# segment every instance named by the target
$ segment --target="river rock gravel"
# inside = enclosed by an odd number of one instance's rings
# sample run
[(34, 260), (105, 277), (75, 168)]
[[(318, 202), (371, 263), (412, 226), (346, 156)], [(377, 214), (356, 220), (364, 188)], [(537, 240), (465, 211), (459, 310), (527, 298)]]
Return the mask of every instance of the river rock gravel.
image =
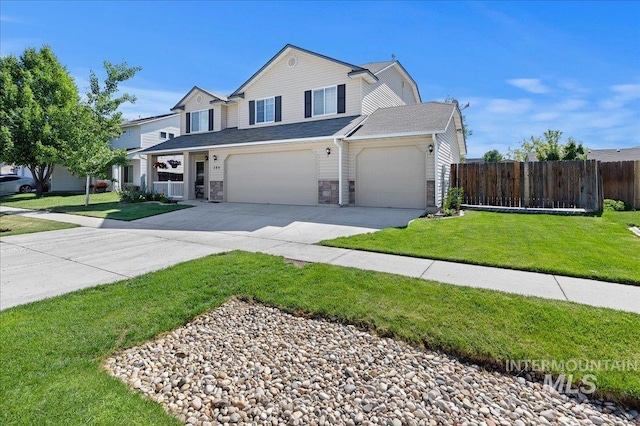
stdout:
[(626, 411), (612, 403), (580, 401), (555, 392), (551, 387), (497, 372), (490, 372), (439, 353), (420, 350), (398, 341), (375, 336), (351, 326), (293, 316), (272, 308), (231, 299), (219, 308), (149, 343), (127, 350), (108, 359), (105, 366), (109, 372), (137, 391), (162, 404), (165, 409), (188, 425), (245, 424), (268, 425), (509, 425), (640, 425), (640, 415), (634, 411)]

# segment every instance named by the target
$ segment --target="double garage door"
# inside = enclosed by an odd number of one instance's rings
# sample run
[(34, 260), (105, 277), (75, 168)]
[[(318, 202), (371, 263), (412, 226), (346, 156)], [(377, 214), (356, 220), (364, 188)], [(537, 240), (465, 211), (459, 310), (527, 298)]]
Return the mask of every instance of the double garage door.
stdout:
[[(308, 205), (316, 205), (318, 201), (318, 167), (316, 154), (310, 150), (230, 155), (226, 160), (226, 178), (225, 183), (226, 201), (232, 202)], [(363, 148), (356, 157), (356, 205), (372, 207), (426, 208), (426, 188), (425, 153), (415, 146), (397, 146), (378, 148)]]
[(234, 154), (229, 156), (226, 161), (226, 201), (231, 202), (260, 203), (304, 205), (317, 205), (318, 199), (317, 159), (315, 153), (309, 149), (302, 151), (278, 152), (253, 154)]

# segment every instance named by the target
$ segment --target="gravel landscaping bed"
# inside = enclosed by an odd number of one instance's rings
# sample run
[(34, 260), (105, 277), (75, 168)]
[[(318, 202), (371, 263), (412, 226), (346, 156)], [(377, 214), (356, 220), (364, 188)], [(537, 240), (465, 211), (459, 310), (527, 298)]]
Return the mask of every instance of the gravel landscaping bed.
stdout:
[(560, 394), (547, 386), (518, 377), (487, 371), (435, 352), (423, 351), (398, 341), (377, 337), (351, 326), (296, 317), (268, 307), (232, 300), (219, 308), (156, 340), (116, 355), (106, 360), (106, 369), (134, 389), (155, 401), (187, 424), (332, 425), (536, 425), (540, 424), (577, 425), (632, 425), (640, 423), (640, 415), (635, 411), (627, 411), (609, 402), (579, 401)]

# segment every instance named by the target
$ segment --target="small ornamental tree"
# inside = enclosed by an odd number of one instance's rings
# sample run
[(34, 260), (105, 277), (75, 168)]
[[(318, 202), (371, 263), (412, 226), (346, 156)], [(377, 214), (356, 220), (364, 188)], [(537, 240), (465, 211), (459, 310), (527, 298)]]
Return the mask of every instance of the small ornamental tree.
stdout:
[(114, 65), (105, 60), (104, 65), (106, 73), (106, 78), (102, 87), (94, 71), (90, 73), (90, 86), (86, 101), (79, 105), (74, 111), (75, 125), (72, 149), (65, 151), (64, 164), (74, 173), (81, 176), (86, 176), (85, 199), (85, 207), (89, 204), (91, 177), (105, 178), (109, 168), (112, 164), (126, 164), (126, 150), (110, 150), (110, 140), (118, 136), (121, 132), (122, 114), (116, 110), (125, 102), (135, 102), (136, 98), (128, 93), (122, 94), (118, 97), (114, 97), (118, 92), (118, 84), (133, 77), (141, 68), (137, 67), (128, 67), (126, 63)]

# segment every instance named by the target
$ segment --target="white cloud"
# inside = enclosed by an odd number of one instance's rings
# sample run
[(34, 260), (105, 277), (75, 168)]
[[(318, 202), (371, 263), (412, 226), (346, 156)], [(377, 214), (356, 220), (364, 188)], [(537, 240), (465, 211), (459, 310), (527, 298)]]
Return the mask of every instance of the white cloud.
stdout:
[(580, 99), (568, 99), (563, 101), (556, 105), (556, 109), (563, 111), (572, 111), (580, 109), (585, 107), (589, 104), (587, 101)]
[(538, 136), (548, 129), (557, 129), (563, 132), (563, 142), (571, 136), (593, 149), (616, 147), (621, 148), (640, 145), (640, 109), (638, 105), (640, 98), (640, 84), (623, 84), (607, 87), (592, 87), (588, 94), (575, 83), (570, 91), (567, 84), (562, 90), (549, 97), (540, 98), (508, 99), (485, 98), (465, 99), (471, 101), (471, 108), (464, 111), (469, 127), (474, 133), (468, 140), (469, 158), (481, 157), (486, 152), (492, 149), (497, 149), (502, 153), (506, 153), (508, 148), (518, 148), (523, 139), (527, 139), (532, 135)]
[(538, 94), (542, 94), (549, 93), (550, 89), (541, 83), (540, 79), (518, 78), (520, 79), (510, 79), (506, 82), (511, 85), (524, 90), (531, 93)]
[(528, 99), (511, 100), (507, 99), (490, 99), (487, 103), (487, 111), (494, 114), (501, 114), (514, 115), (521, 114), (529, 110), (532, 104), (532, 101)]

